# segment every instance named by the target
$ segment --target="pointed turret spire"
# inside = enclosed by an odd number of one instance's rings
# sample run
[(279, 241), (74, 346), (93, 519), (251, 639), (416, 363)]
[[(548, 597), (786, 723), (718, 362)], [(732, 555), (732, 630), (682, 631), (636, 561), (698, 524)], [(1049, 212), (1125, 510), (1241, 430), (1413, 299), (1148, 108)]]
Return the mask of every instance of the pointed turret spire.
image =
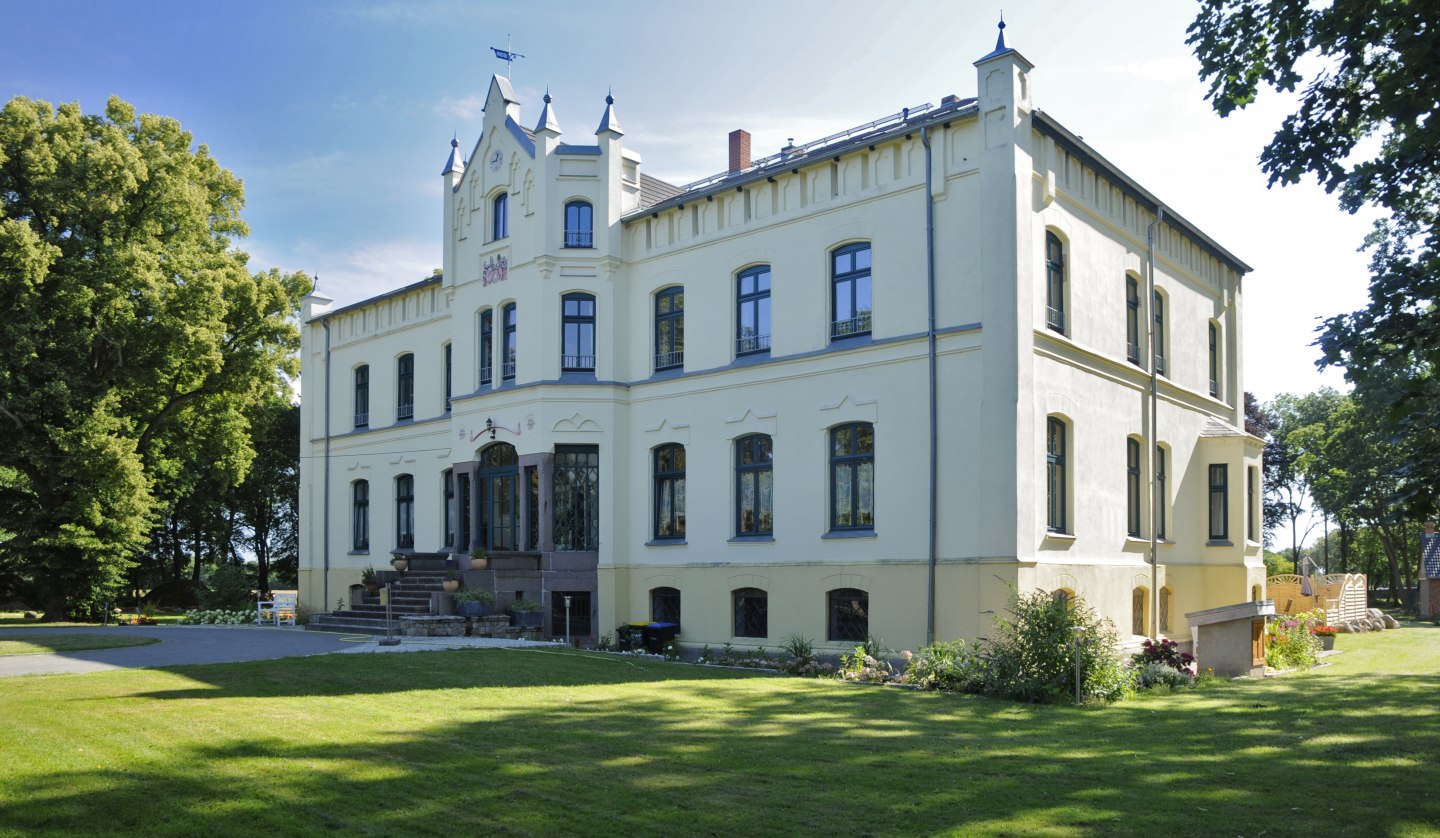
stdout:
[(620, 135), (624, 133), (618, 122), (618, 118), (614, 111), (614, 105), (613, 90), (607, 91), (606, 102), (606, 108), (599, 126), (596, 132), (597, 135), (608, 131)]
[(994, 52), (1002, 52), (1009, 49), (1008, 45), (1005, 38), (1005, 29), (1006, 25), (1003, 19), (1003, 10), (998, 25), (998, 35)]
[(543, 131), (552, 131), (556, 133), (561, 133), (555, 113), (552, 107), (552, 98), (548, 88), (543, 98), (544, 104), (538, 121), (535, 129), (535, 133), (539, 133)]
[(458, 138), (452, 138), (451, 146), (452, 150), (447, 161), (446, 168), (442, 171), (442, 175), (447, 175), (452, 173), (459, 174), (463, 173), (465, 169), (465, 163), (458, 149)]

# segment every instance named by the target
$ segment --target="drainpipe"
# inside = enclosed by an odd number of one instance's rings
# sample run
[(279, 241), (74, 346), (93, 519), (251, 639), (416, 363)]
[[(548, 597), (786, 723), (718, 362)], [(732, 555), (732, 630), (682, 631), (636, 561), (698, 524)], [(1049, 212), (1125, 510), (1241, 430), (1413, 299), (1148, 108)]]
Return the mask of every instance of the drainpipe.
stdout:
[(322, 598), (320, 608), (322, 612), (329, 603), (328, 592), (328, 579), (330, 559), (329, 544), (330, 537), (329, 520), (330, 475), (331, 455), (331, 334), (329, 324), (329, 317), (325, 317), (320, 321), (325, 334), (324, 417), (324, 438), (322, 508)]
[(1149, 635), (1152, 640), (1159, 641), (1158, 610), (1158, 539), (1157, 528), (1159, 507), (1158, 484), (1155, 471), (1156, 461), (1155, 451), (1158, 440), (1157, 428), (1158, 376), (1156, 363), (1155, 296), (1155, 230), (1164, 220), (1165, 208), (1157, 203), (1155, 220), (1147, 227), (1147, 294), (1149, 362), (1149, 436), (1147, 451), (1150, 497), (1150, 512), (1149, 519), (1151, 576), (1150, 599), (1150, 630)]
[(928, 539), (927, 614), (926, 645), (933, 644), (935, 637), (938, 496), (938, 442), (935, 271), (934, 202), (932, 191), (932, 151), (928, 126), (921, 126), (920, 135), (925, 151), (925, 191), (927, 259), (927, 345), (929, 416), (929, 516)]

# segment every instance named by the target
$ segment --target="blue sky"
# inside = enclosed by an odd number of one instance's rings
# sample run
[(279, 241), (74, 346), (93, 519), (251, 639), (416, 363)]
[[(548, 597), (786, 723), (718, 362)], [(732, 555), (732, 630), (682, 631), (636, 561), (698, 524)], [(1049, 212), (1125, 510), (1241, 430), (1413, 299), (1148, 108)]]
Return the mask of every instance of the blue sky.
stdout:
[[(7, 49), (0, 53), (0, 95), (77, 102), (96, 113), (113, 93), (146, 111), (174, 117), (245, 183), (252, 266), (318, 273), (322, 290), (343, 304), (416, 280), (440, 265), (441, 171), (453, 134), (467, 153), (479, 138), (480, 106), (490, 75), (506, 68), (488, 49), (507, 43), (524, 56), (512, 70), (524, 122), (533, 122), (548, 84), (567, 140), (583, 143), (593, 134), (611, 87), (627, 145), (642, 153), (647, 173), (680, 184), (723, 170), (728, 130), (751, 130), (756, 157), (774, 152), (790, 137), (802, 142), (950, 94), (975, 94), (974, 61), (994, 46), (998, 7), (974, 2), (616, 2), (247, 2), (47, 2), (0, 0)], [(1264, 398), (1341, 382), (1338, 373), (1317, 374), (1310, 342), (1318, 319), (1365, 303), (1366, 258), (1356, 252), (1369, 222), (1340, 213), (1333, 199), (1310, 184), (1268, 191), (1255, 161), (1290, 103), (1278, 95), (1223, 121), (1208, 108), (1185, 37), (1193, 5), (1149, 0), (1091, 0), (1085, 3), (1015, 2), (1005, 5), (1009, 42), (1035, 64), (1033, 100), (1173, 208), (1256, 268), (1245, 283), (1246, 387)]]

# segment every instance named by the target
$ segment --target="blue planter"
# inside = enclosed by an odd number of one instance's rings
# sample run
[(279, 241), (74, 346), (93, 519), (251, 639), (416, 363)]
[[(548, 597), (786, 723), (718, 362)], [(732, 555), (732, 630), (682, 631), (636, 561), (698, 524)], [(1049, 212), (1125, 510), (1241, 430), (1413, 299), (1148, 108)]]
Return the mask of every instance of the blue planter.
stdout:
[(457, 614), (466, 617), (477, 617), (488, 616), (492, 611), (492, 606), (486, 603), (475, 601), (463, 601), (455, 604)]
[(539, 628), (543, 627), (543, 619), (544, 615), (543, 611), (524, 611), (513, 613), (513, 625), (522, 628)]

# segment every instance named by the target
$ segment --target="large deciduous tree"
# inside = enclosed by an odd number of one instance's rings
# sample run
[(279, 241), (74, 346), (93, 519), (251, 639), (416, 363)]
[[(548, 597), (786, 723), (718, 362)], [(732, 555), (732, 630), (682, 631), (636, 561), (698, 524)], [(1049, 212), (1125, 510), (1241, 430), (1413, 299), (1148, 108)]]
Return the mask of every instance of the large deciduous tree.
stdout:
[(293, 317), (307, 280), (274, 271), (252, 275), (232, 240), (245, 234), (242, 184), (172, 119), (142, 114), (112, 97), (104, 115), (84, 115), (76, 103), (58, 106), (17, 97), (0, 110), (0, 373), (0, 470), (11, 469), (12, 479), (0, 480), (0, 562), (30, 579), (49, 618), (84, 611), (116, 588), (157, 521), (157, 502), (181, 497), (198, 461), (233, 482), (243, 478), (253, 456), (248, 413), (283, 386), (282, 372), (293, 374), (298, 337)]
[[(1271, 184), (1290, 184), (1312, 175), (1349, 213), (1370, 205), (1384, 213), (1365, 243), (1371, 254), (1370, 302), (1365, 309), (1329, 318), (1321, 331), (1322, 364), (1343, 365), (1359, 390), (1372, 386), (1386, 393), (1391, 425), (1412, 435), (1414, 467), (1440, 475), (1440, 388), (1430, 371), (1440, 368), (1440, 147), (1440, 6), (1440, 0), (1330, 0), (1202, 0), (1201, 10), (1188, 32), (1214, 107), (1223, 116), (1254, 101), (1266, 86), (1283, 91), (1300, 91), (1298, 109), (1284, 120), (1260, 158)], [(1409, 369), (1404, 388), (1396, 392), (1386, 370)], [(1436, 497), (1434, 482), (1410, 482), (1405, 489)]]

